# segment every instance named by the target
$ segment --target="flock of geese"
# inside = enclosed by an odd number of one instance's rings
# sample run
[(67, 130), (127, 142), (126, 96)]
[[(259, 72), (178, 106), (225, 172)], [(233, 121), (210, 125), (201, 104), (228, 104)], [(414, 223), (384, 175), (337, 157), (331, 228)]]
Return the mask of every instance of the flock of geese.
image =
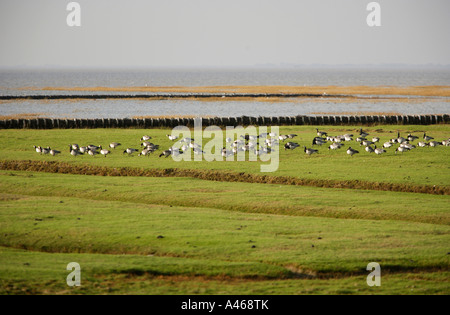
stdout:
[[(263, 133), (259, 135), (242, 135), (240, 139), (234, 141), (230, 138), (226, 138), (227, 147), (223, 147), (221, 154), (224, 158), (245, 151), (252, 152), (256, 155), (268, 154), (283, 141), (285, 150), (293, 150), (301, 146), (298, 143), (291, 140), (298, 136), (297, 134), (278, 135), (275, 133)], [(360, 128), (359, 133), (355, 140), (366, 152), (378, 155), (386, 153), (386, 149), (396, 146), (395, 153), (399, 152), (403, 153), (417, 147), (436, 147), (440, 145), (446, 146), (450, 146), (450, 138), (442, 141), (436, 141), (424, 132), (422, 139), (418, 136), (410, 134), (403, 138), (398, 131), (396, 138), (393, 138), (377, 147), (380, 142), (380, 138), (375, 136), (368, 139), (369, 134)], [(312, 147), (317, 146), (328, 145), (328, 150), (338, 150), (345, 146), (345, 142), (353, 142), (354, 134), (346, 134), (335, 136), (330, 136), (327, 132), (316, 130), (317, 135), (312, 141)], [(122, 144), (115, 142), (110, 142), (108, 149), (104, 149), (101, 145), (94, 145), (80, 146), (74, 143), (69, 145), (69, 151), (72, 156), (78, 156), (87, 154), (91, 156), (102, 155), (105, 157)], [(191, 137), (179, 140), (180, 148), (172, 146), (168, 149), (161, 152), (158, 157), (164, 157), (175, 156), (191, 150), (196, 154), (203, 154), (202, 146), (194, 141)], [(138, 152), (138, 156), (148, 156), (158, 150), (159, 146), (149, 141), (153, 138), (145, 135), (140, 140), (141, 149), (128, 148), (123, 151), (123, 154), (132, 155)], [(46, 155), (48, 154), (55, 156), (62, 152), (48, 147), (34, 146), (37, 153)], [(319, 153), (319, 149), (303, 147), (304, 154), (310, 155)], [(361, 152), (349, 146), (345, 152), (351, 156)], [(166, 135), (170, 141), (177, 141), (179, 137), (170, 135)], [(417, 144), (412, 144), (417, 140)], [(260, 144), (264, 141), (264, 145)]]

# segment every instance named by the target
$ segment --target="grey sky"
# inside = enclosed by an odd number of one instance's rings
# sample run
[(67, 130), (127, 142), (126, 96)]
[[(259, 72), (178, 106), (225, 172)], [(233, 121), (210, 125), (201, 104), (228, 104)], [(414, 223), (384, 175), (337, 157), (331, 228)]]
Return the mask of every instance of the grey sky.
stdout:
[(382, 27), (369, 27), (366, 23), (366, 6), (371, 0), (124, 0), (79, 0), (81, 7), (81, 27), (69, 27), (66, 23), (68, 0), (0, 0), (0, 66), (128, 67), (184, 66), (188, 67), (209, 66), (248, 66), (270, 64), (276, 65), (291, 64), (389, 64), (393, 63), (414, 64), (450, 64), (450, 0), (380, 0)]

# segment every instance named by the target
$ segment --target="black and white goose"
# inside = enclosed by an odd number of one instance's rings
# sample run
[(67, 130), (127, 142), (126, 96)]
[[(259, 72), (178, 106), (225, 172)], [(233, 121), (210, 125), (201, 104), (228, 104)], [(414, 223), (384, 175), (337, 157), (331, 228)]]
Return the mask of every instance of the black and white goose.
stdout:
[(41, 146), (32, 146), (34, 147), (36, 152), (41, 154), (42, 152), (41, 148), (42, 150)]
[(400, 152), (403, 154), (403, 152), (407, 151), (411, 150), (410, 149), (404, 146), (398, 146), (400, 147), (396, 148), (395, 153)]
[(360, 137), (363, 137), (364, 138), (368, 136), (369, 134), (363, 131), (361, 127), (360, 129)]
[(127, 153), (128, 155), (132, 155), (133, 153), (138, 152), (138, 150), (133, 148), (127, 148), (127, 149), (123, 151), (123, 154)]
[(420, 138), (409, 133), (407, 137), (407, 140), (412, 142)]
[(354, 154), (358, 154), (360, 152), (356, 150), (350, 147), (349, 147), (346, 152), (348, 155), (353, 156)]
[(172, 151), (170, 150), (166, 150), (162, 152), (159, 156), (160, 157), (165, 156), (166, 158), (172, 154)]
[(119, 145), (120, 147), (121, 143), (113, 142), (109, 144), (109, 147), (113, 149), (116, 149)]
[(304, 148), (304, 152), (308, 155), (317, 154), (318, 152), (319, 151), (311, 148), (306, 148), (306, 145)]
[(424, 131), (423, 138), (426, 142), (427, 141), (433, 140), (435, 138), (426, 135), (426, 134)]
[(170, 140), (174, 141), (179, 138), (178, 136), (166, 135)]
[(384, 148), (389, 148), (393, 146), (394, 145), (390, 142), (385, 142), (383, 145)]
[(107, 155), (111, 153), (112, 152), (106, 149), (102, 149), (101, 151), (100, 149), (100, 154), (103, 155), (104, 155), (105, 159)]
[(319, 129), (317, 127), (316, 130), (317, 136), (321, 137), (325, 137), (327, 136), (327, 132), (317, 130)]
[(373, 149), (370, 145), (365, 147), (365, 151), (369, 153), (373, 153), (374, 151), (374, 147)]
[(49, 155), (55, 156), (61, 153), (62, 152), (57, 150), (51, 149), (50, 149), (49, 153), (51, 154)]
[(297, 143), (291, 142), (289, 142), (284, 145), (285, 150), (290, 149), (290, 150), (294, 150), (295, 148), (299, 147), (299, 144)]
[(382, 148), (377, 148), (376, 144), (374, 148), (374, 153), (378, 155), (380, 155), (384, 153), (386, 153), (386, 151)]
[(139, 140), (142, 141), (147, 141), (153, 138), (147, 135), (145, 135)]

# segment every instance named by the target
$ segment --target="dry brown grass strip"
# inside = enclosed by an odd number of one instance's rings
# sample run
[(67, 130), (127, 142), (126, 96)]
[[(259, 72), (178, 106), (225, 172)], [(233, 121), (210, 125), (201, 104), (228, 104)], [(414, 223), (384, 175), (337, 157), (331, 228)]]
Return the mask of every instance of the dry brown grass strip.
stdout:
[(313, 187), (368, 190), (421, 193), (436, 195), (450, 195), (450, 187), (444, 187), (425, 185), (416, 185), (393, 183), (388, 183), (370, 182), (355, 180), (348, 181), (336, 180), (314, 179), (306, 179), (284, 176), (274, 176), (211, 170), (183, 169), (172, 168), (168, 169), (152, 169), (120, 168), (104, 167), (88, 165), (78, 165), (61, 162), (49, 161), (36, 161), (26, 160), (22, 161), (14, 160), (2, 160), (0, 163), (0, 170), (44, 172), (51, 173), (83, 175), (106, 176), (131, 176), (154, 177), (186, 177), (212, 181), (254, 183), (267, 184), (307, 186)]

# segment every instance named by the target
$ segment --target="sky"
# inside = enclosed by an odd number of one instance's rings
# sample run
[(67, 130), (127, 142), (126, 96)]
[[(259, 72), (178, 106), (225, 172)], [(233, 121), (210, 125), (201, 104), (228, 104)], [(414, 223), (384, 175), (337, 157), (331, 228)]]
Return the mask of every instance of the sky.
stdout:
[(307, 65), (378, 65), (393, 64), (426, 65), (450, 65), (450, 0), (379, 0), (381, 11), (381, 26), (368, 27), (366, 19), (370, 12), (366, 9), (369, 0), (128, 0), (79, 0), (81, 11), (81, 26), (68, 26), (66, 20), (69, 12), (65, 9), (70, 0), (0, 0), (0, 67), (80, 67), (87, 68), (154, 67), (241, 67)]

